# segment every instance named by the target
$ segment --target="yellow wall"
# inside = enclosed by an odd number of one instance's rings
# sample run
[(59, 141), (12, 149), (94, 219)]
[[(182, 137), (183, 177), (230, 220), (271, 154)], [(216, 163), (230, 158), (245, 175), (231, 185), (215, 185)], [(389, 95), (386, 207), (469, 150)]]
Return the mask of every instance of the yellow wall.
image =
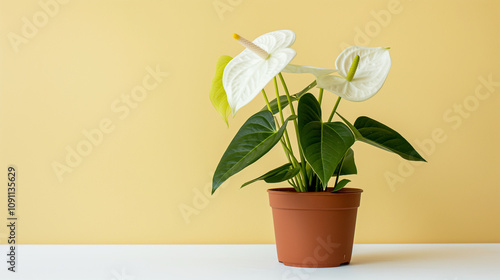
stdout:
[[(362, 1), (301, 1), (227, 0), (201, 1), (117, 0), (27, 1), (0, 1), (0, 166), (5, 177), (9, 164), (18, 167), (18, 242), (27, 243), (274, 243), (274, 236), (265, 183), (258, 183), (240, 191), (240, 184), (284, 162), (282, 151), (277, 149), (250, 168), (232, 178), (212, 197), (205, 197), (218, 161), (235, 132), (247, 118), (264, 104), (260, 97), (240, 111), (227, 128), (209, 102), (208, 93), (217, 58), (223, 54), (236, 56), (243, 48), (230, 37), (234, 31), (250, 39), (272, 30), (291, 29), (297, 34), (295, 63), (333, 68), (335, 59), (345, 45), (390, 46), (393, 65), (386, 84), (378, 95), (363, 103), (342, 102), (339, 110), (352, 121), (359, 115), (370, 116), (396, 129), (421, 151), (428, 164), (410, 165), (396, 156), (360, 143), (355, 144), (359, 175), (352, 177), (351, 186), (364, 188), (357, 226), (356, 243), (439, 242), (500, 242), (500, 191), (497, 172), (500, 165), (500, 132), (498, 127), (500, 98), (500, 1), (421, 1), (399, 0)], [(296, 92), (313, 79), (307, 75), (286, 75), (289, 87)], [(7, 223), (6, 180), (0, 190), (0, 224)], [(58, 179), (53, 166), (66, 164), (67, 156), (72, 163)], [(68, 153), (76, 148), (86, 152), (80, 161)], [(83, 131), (94, 134), (95, 139), (89, 150)], [(0, 226), (0, 243), (6, 243), (6, 226)], [(336, 97), (325, 94), (325, 102), (331, 106)], [(133, 93), (143, 99), (126, 103)], [(181, 210), (190, 211), (191, 216), (183, 216)], [(150, 89), (141, 93), (143, 82)], [(44, 8), (40, 3), (58, 3)], [(161, 73), (153, 78), (150, 71)]]

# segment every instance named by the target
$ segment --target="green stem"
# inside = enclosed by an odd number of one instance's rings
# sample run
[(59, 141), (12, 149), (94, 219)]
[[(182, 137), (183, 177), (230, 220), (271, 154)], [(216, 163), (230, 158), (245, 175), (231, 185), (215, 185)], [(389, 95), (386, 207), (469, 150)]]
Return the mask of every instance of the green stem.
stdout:
[(298, 98), (297, 99), (301, 97), (301, 95), (305, 94), (306, 93), (311, 89), (315, 87), (317, 85), (317, 81), (315, 79), (314, 81), (309, 84), (309, 85), (299, 92), (294, 95)]
[(322, 190), (323, 188), (321, 184), (321, 179), (320, 181), (318, 176), (316, 176), (316, 191), (318, 192)]
[(283, 116), (281, 104), (280, 99), (279, 91), (277, 83), (277, 81), (276, 77), (273, 78), (275, 90), (277, 101), (279, 111), (282, 122), (284, 122), (284, 118)]
[[(344, 155), (341, 161), (339, 170), (336, 177), (334, 188), (337, 186), (341, 171), (342, 171), (343, 164), (345, 159), (345, 155)], [(325, 189), (326, 191), (326, 188)]]
[[(282, 138), (280, 141), (280, 142), (285, 152), (287, 158), (290, 164), (291, 162), (292, 166), (296, 166), (298, 165), (297, 161), (293, 155), (289, 155), (291, 154), (286, 150), (288, 150), (286, 146), (285, 142)], [(288, 183), (293, 186), (296, 191), (300, 193), (300, 189), (301, 188), (297, 187), (297, 182), (296, 178), (293, 178), (291, 179), (295, 181), (288, 180)]]
[(318, 100), (320, 105), (322, 104), (323, 94), (324, 89), (322, 88), (320, 88), (319, 93), (319, 98)]
[(290, 109), (292, 114), (295, 115), (295, 110), (291, 101), (290, 95), (286, 84), (283, 77), (281, 73), (278, 74), (278, 75), (282, 84), (289, 103)]
[[(299, 164), (293, 154), (290, 154), (290, 151), (286, 145), (283, 141), (280, 141), (285, 152), (285, 154), (289, 162), (292, 163), (293, 166), (298, 166)], [(268, 108), (268, 109), (272, 114), (272, 108), (271, 110), (270, 104), (264, 89), (262, 89), (262, 93), (266, 102), (266, 104)], [(278, 127), (280, 127), (280, 125), (276, 118), (275, 117), (275, 121)], [(293, 187), (296, 189), (298, 189), (294, 187), (296, 186)]]
[(262, 93), (264, 97), (268, 110), (272, 113), (272, 108), (271, 110), (270, 104), (264, 89), (262, 89)]
[[(297, 142), (299, 147), (299, 152), (301, 163), (301, 171), (303, 178), (302, 177), (303, 183), (303, 188), (307, 187), (307, 176), (305, 168), (305, 162), (303, 154), (302, 150), (301, 152), (300, 138), (297, 119), (293, 119), (294, 124), (297, 138)], [(293, 106), (287, 86), (281, 73), (278, 74), (278, 75), (283, 86), (283, 88), (287, 97), (287, 98), (292, 115), (296, 115), (295, 110)], [(303, 190), (307, 192), (307, 189)]]
[[(280, 100), (280, 96), (276, 77), (274, 77), (274, 85), (275, 89), (276, 97), (281, 123), (284, 123), (284, 119), (283, 112)], [(284, 133), (285, 139), (285, 143), (288, 149), (288, 153), (292, 156), (291, 157), (295, 159), (295, 158), (288, 133), (288, 129), (286, 127)], [(297, 162), (295, 162), (291, 164), (295, 167), (301, 165)], [(301, 187), (301, 185), (299, 182), (299, 187)]]
[(286, 152), (286, 143), (285, 145), (284, 141), (280, 141), (281, 145), (282, 144), (284, 151), (285, 149), (285, 154), (289, 162), (290, 163), (292, 163), (293, 164), (289, 153)]
[(332, 122), (331, 121), (333, 117), (340, 102), (341, 98), (342, 97), (338, 97), (336, 102), (331, 113), (329, 117), (328, 122)]
[(311, 186), (313, 182), (312, 182), (313, 180), (313, 176), (314, 178), (313, 174), (312, 169), (309, 164), (306, 164), (306, 171), (308, 178), (309, 186)]
[[(278, 90), (277, 80), (275, 76), (274, 78), (274, 83), (278, 107), (281, 121), (282, 125), (284, 122), (284, 118), (280, 100), (279, 89)], [(291, 144), (287, 130), (286, 128), (284, 132), (286, 143), (289, 149), (291, 154), (293, 155), (293, 151), (291, 145)]]
[[(300, 164), (297, 159), (296, 159), (294, 155), (290, 154), (291, 158), (292, 161), (294, 161), (292, 162), (296, 164), (296, 166), (300, 165)], [(290, 151), (287, 146), (286, 148), (285, 146), (286, 152), (290, 153)]]
[[(302, 166), (300, 164), (293, 154), (290, 153), (290, 151), (286, 145), (283, 145), (283, 147), (286, 153), (288, 153), (290, 156), (291, 161), (290, 162), (294, 167), (298, 166)], [(301, 173), (299, 173), (294, 177), (295, 183), (298, 187), (299, 185), (299, 190), (298, 192), (302, 191), (303, 187), (302, 188), (303, 177)], [(299, 179), (297, 182), (297, 178), (296, 177), (299, 177)]]
[[(280, 139), (280, 142), (285, 152), (285, 154), (287, 158), (289, 163), (292, 163), (293, 166), (294, 164), (292, 162), (289, 152), (287, 150), (286, 144), (284, 139)], [(275, 117), (275, 120), (278, 124), (278, 121)]]

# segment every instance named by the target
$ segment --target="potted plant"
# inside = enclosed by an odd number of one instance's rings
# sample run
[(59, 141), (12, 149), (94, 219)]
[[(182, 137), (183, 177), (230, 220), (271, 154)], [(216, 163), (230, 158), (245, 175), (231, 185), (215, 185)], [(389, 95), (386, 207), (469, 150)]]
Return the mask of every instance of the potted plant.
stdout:
[[(233, 138), (218, 164), (213, 178), (212, 193), (225, 181), (258, 160), (278, 144), (283, 148), (287, 161), (276, 168), (242, 185), (243, 187), (260, 180), (270, 183), (288, 182), (292, 187), (268, 190), (273, 216), (279, 261), (286, 265), (308, 267), (327, 267), (350, 263), (356, 215), (362, 189), (344, 188), (350, 181), (339, 177), (357, 173), (352, 146), (357, 140), (397, 154), (407, 160), (425, 161), (401, 135), (384, 124), (365, 116), (358, 117), (353, 124), (341, 115), (337, 109), (342, 98), (351, 101), (364, 101), (377, 93), (385, 81), (391, 66), (389, 48), (377, 47), (348, 47), (337, 57), (336, 70), (289, 64), (297, 53), (289, 47), (295, 42), (295, 33), (289, 30), (279, 30), (262, 35), (251, 42), (238, 35), (232, 36), (247, 48), (234, 58), (223, 56), (219, 58), (209, 96), (215, 108), (227, 123), (229, 115), (236, 112), (255, 98), (259, 93), (263, 95), (266, 105), (246, 121)], [(291, 94), (281, 72), (294, 73), (308, 73), (315, 76), (315, 80), (298, 93)], [(325, 90), (338, 96), (336, 102), (324, 120), (321, 106)], [(271, 101), (263, 88), (272, 80), (276, 97)], [(316, 97), (311, 91), (315, 88), (319, 89)], [(295, 148), (291, 140), (294, 135), (296, 139)], [(289, 115), (285, 116), (285, 107), (289, 109)], [(279, 82), (284, 93), (280, 93)]]

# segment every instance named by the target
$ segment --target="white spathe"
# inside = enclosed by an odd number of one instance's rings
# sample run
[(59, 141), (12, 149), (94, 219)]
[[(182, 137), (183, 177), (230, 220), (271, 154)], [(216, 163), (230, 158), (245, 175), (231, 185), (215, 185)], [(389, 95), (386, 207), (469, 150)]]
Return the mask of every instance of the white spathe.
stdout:
[[(317, 86), (333, 93), (345, 99), (352, 101), (364, 101), (375, 95), (379, 91), (386, 79), (391, 66), (391, 59), (389, 53), (388, 48), (378, 47), (363, 47), (353, 46), (346, 49), (340, 54), (335, 63), (338, 70), (339, 76), (327, 75), (317, 76)], [(346, 78), (352, 63), (354, 59), (358, 54), (360, 58), (359, 63), (353, 79), (349, 82)]]
[(282, 72), (289, 73), (298, 73), (296, 74), (303, 73), (309, 73), (315, 75), (316, 77), (333, 73), (337, 72), (337, 70), (335, 69), (320, 68), (316, 67), (299, 65), (292, 64), (288, 64), (282, 71)]
[(289, 47), (295, 42), (295, 32), (288, 30), (279, 30), (262, 35), (255, 39), (253, 43), (268, 53), (267, 59), (263, 59), (249, 49), (246, 49), (230, 61), (225, 68), (223, 74), (222, 82), (227, 95), (227, 99), (234, 115), (239, 109), (247, 104), (256, 97), (259, 93), (267, 84), (272, 79), (285, 68), (296, 55), (296, 51)]

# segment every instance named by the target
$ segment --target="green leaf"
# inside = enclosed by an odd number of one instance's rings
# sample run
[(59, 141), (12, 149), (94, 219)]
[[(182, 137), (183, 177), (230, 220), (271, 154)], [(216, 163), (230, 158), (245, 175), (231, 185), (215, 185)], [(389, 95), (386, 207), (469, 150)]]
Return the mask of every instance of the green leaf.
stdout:
[(299, 133), (304, 127), (306, 125), (311, 122), (316, 121), (321, 121), (321, 108), (319, 103), (313, 94), (309, 93), (303, 95), (300, 100), (298, 106), (298, 125)]
[(344, 124), (339, 122), (325, 123), (318, 121), (313, 121), (304, 126), (300, 134), (301, 146), (307, 161), (311, 166), (313, 170), (318, 176), (324, 186), (328, 186), (328, 182), (331, 176), (332, 177), (335, 170), (342, 158), (355, 141), (354, 137), (350, 129)]
[(350, 182), (352, 181), (348, 179), (344, 179), (340, 181), (339, 181), (332, 191), (330, 192), (336, 192), (343, 188)]
[(298, 126), (301, 148), (307, 161), (313, 170), (318, 176), (324, 186), (327, 186), (329, 181), (341, 160), (352, 145), (355, 139), (350, 129), (344, 124), (339, 122), (323, 123), (321, 120), (321, 107), (314, 95), (307, 93), (300, 98), (298, 108)]
[[(342, 169), (340, 173), (340, 175), (352, 175), (357, 174), (357, 170), (354, 159), (354, 152), (350, 147), (347, 152), (344, 161), (342, 165)], [(339, 166), (338, 165), (333, 175), (335, 177), (338, 173)]]
[[(277, 99), (275, 99), (270, 102), (270, 105), (273, 115), (279, 112), (279, 109)], [(289, 105), (286, 95), (281, 95), (279, 98), (281, 104), (281, 108), (283, 109), (287, 106)], [(265, 108), (264, 106), (261, 111), (269, 111), (269, 110), (266, 104)], [(295, 97), (291, 96), (290, 97), (290, 98), (292, 102), (297, 100)]]
[(243, 125), (232, 140), (222, 157), (217, 167), (213, 178), (212, 189), (212, 193), (225, 181), (230, 177), (247, 167), (259, 159), (278, 143), (284, 132), (287, 124), (289, 120), (297, 117), (293, 115), (289, 117), (277, 132), (273, 116), (270, 111), (263, 111), (257, 113), (249, 118)]
[(226, 93), (223, 87), (222, 81), (222, 77), (224, 69), (229, 62), (232, 58), (229, 56), (224, 55), (218, 58), (216, 65), (216, 69), (214, 77), (212, 81), (211, 87), (209, 95), (211, 101), (213, 105), (217, 111), (222, 117), (225, 121), (228, 126), (228, 118), (231, 113), (231, 109), (228, 103)]
[(295, 176), (299, 173), (300, 169), (297, 165), (294, 169), (291, 163), (288, 163), (270, 171), (259, 177), (245, 183), (240, 187), (242, 188), (259, 180), (263, 180), (268, 183), (277, 183), (289, 180)]
[(383, 124), (368, 117), (362, 116), (355, 121), (354, 126), (362, 136), (359, 140), (385, 150), (395, 153), (408, 160), (417, 161), (426, 161), (411, 145), (408, 141), (403, 138), (400, 134)]

